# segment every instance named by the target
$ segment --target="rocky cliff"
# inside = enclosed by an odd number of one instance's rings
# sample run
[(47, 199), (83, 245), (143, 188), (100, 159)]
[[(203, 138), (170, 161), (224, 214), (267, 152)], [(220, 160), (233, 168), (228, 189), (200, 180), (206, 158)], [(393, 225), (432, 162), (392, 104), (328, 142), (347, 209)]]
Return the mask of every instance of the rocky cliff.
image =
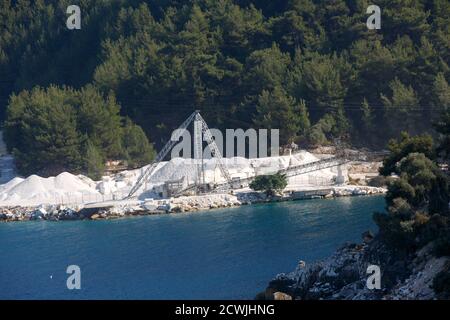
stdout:
[[(366, 233), (364, 233), (365, 242), (361, 244), (347, 244), (338, 249), (332, 256), (325, 260), (310, 264), (300, 261), (294, 272), (278, 274), (269, 284), (265, 292), (258, 294), (257, 299), (276, 299), (280, 297), (304, 300), (326, 299), (335, 300), (375, 300), (384, 299), (388, 300), (405, 299), (433, 299), (437, 297), (431, 286), (434, 277), (443, 269), (450, 258), (446, 257), (436, 258), (431, 255), (431, 245), (425, 247), (413, 254), (406, 255), (388, 250), (377, 237), (373, 239)], [(381, 289), (368, 289), (366, 283), (369, 276), (366, 269), (370, 265), (379, 265), (381, 273)]]

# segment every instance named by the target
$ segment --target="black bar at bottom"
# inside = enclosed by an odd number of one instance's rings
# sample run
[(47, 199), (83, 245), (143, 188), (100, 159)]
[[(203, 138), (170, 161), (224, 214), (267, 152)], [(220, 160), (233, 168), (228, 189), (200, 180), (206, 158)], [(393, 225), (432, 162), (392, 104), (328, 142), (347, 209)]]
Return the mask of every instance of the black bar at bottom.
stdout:
[(16, 316), (23, 312), (30, 312), (34, 315), (41, 312), (45, 316), (49, 311), (62, 310), (59, 319), (65, 319), (68, 314), (71, 318), (77, 316), (85, 318), (90, 314), (85, 311), (94, 307), (100, 313), (109, 313), (117, 317), (128, 319), (133, 315), (138, 315), (140, 319), (298, 319), (325, 314), (330, 315), (334, 318), (340, 315), (362, 319), (368, 316), (383, 319), (392, 313), (391, 309), (396, 309), (397, 314), (403, 316), (414, 315), (416, 316), (422, 312), (438, 312), (439, 308), (447, 310), (450, 305), (449, 301), (258, 301), (202, 300), (194, 300), (180, 301), (176, 300), (162, 301), (157, 300), (145, 301), (109, 301), (101, 300), (89, 301), (85, 300), (77, 301), (4, 301), (0, 302), (0, 307), (2, 311), (10, 307)]

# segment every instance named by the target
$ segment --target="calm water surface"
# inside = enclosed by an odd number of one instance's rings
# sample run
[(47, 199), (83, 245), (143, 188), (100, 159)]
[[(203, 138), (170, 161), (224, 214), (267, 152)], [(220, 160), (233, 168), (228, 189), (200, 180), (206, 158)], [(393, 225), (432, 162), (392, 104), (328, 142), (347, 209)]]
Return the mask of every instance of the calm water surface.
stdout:
[[(353, 197), (325, 200), (313, 200), (257, 205), (187, 214), (138, 217), (115, 220), (59, 222), (21, 222), (0, 224), (0, 299), (251, 299), (264, 288), (277, 273), (293, 271), (300, 259), (309, 263), (326, 257), (346, 241), (360, 241), (362, 231), (376, 228), (372, 220), (372, 212), (383, 210), (384, 197), (371, 197)], [(81, 267), (81, 290), (68, 290), (66, 286), (66, 267), (73, 264)]]

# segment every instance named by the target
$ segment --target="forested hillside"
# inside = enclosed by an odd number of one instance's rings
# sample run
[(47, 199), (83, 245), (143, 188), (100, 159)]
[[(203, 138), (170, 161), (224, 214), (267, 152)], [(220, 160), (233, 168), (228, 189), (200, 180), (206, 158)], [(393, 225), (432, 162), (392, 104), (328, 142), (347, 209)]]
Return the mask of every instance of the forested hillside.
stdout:
[[(432, 124), (450, 104), (450, 2), (446, 0), (332, 0), (326, 1), (298, 0), (273, 1), (239, 0), (160, 0), (146, 1), (130, 0), (102, 1), (82, 0), (18, 1), (0, 0), (0, 113), (5, 126), (8, 147), (20, 157), (19, 168), (24, 172), (45, 169), (47, 163), (30, 164), (30, 154), (36, 133), (29, 130), (33, 126), (44, 138), (54, 117), (66, 117), (68, 130), (53, 130), (62, 136), (73, 135), (73, 142), (59, 153), (61, 146), (49, 140), (38, 150), (56, 153), (49, 161), (58, 159), (63, 168), (75, 150), (86, 150), (76, 156), (103, 159), (127, 154), (126, 138), (115, 150), (111, 133), (95, 133), (89, 129), (99, 125), (95, 117), (83, 124), (83, 95), (92, 94), (107, 108), (114, 104), (113, 112), (103, 112), (113, 132), (139, 130), (131, 121), (141, 126), (150, 141), (158, 147), (169, 138), (170, 133), (193, 109), (199, 109), (212, 128), (281, 128), (281, 144), (293, 141), (305, 145), (327, 144), (338, 138), (359, 146), (382, 149), (390, 138), (398, 137), (403, 130), (413, 134), (433, 131)], [(81, 7), (82, 30), (67, 30), (66, 25), (68, 4), (77, 4)], [(382, 12), (382, 30), (368, 30), (366, 9), (371, 4), (380, 5)], [(139, 150), (139, 145), (149, 143), (137, 132), (129, 149)], [(46, 114), (47, 120), (31, 124), (30, 107), (36, 115)], [(83, 161), (77, 158), (75, 168), (83, 167)], [(71, 105), (73, 114), (64, 110), (66, 104)]]

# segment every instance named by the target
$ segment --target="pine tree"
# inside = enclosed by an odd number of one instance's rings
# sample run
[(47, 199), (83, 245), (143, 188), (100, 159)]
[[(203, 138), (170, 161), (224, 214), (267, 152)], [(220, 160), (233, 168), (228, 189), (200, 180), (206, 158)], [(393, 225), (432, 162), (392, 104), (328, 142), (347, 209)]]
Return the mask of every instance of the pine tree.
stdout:
[(246, 62), (246, 75), (244, 80), (248, 89), (250, 94), (259, 93), (263, 90), (272, 90), (277, 86), (282, 86), (284, 82), (284, 78), (291, 60), (289, 54), (283, 53), (277, 45), (274, 42), (271, 47), (267, 49), (254, 51), (248, 58)]
[(443, 112), (440, 117), (435, 123), (435, 128), (438, 133), (439, 137), (438, 136), (439, 145), (437, 151), (441, 156), (446, 163), (450, 165), (450, 108), (447, 107)]
[(433, 91), (433, 103), (437, 110), (435, 111), (439, 114), (444, 111), (450, 108), (450, 87), (445, 78), (444, 73), (438, 73), (434, 79), (433, 88), (432, 93)]
[(306, 119), (301, 115), (305, 116), (305, 109), (304, 102), (299, 108), (294, 98), (288, 96), (284, 90), (277, 86), (271, 91), (263, 90), (258, 99), (257, 114), (253, 121), (258, 127), (266, 129), (280, 129), (280, 145), (286, 145), (294, 141), (297, 135), (301, 129), (301, 125), (306, 125)]
[(325, 41), (325, 31), (319, 22), (314, 19), (314, 15), (316, 7), (312, 1), (308, 0), (297, 1), (290, 3), (290, 11), (285, 11), (283, 15), (271, 18), (269, 21), (270, 27), (274, 35), (279, 41), (281, 48), (292, 53), (299, 48), (312, 50), (316, 50), (323, 46)]
[[(51, 84), (81, 88), (93, 82), (107, 101), (107, 93), (112, 90), (121, 108), (121, 114), (138, 123), (160, 145), (193, 108), (200, 109), (211, 126), (222, 129), (230, 126), (244, 128), (251, 127), (259, 96), (263, 90), (272, 91), (277, 85), (298, 101), (305, 99), (312, 122), (316, 124), (324, 118), (334, 117), (335, 127), (320, 137), (328, 139), (362, 125), (359, 107), (365, 97), (370, 105), (374, 128), (384, 128), (387, 122), (392, 129), (378, 131), (373, 144), (381, 148), (388, 139), (404, 129), (413, 133), (432, 130), (432, 121), (437, 119), (439, 103), (435, 90), (436, 75), (448, 81), (450, 56), (449, 29), (450, 6), (447, 0), (380, 0), (375, 3), (382, 8), (382, 30), (367, 30), (365, 10), (371, 2), (338, 0), (328, 1), (297, 0), (269, 1), (241, 0), (210, 0), (192, 1), (170, 0), (147, 1), (121, 0), (119, 5), (114, 1), (83, 0), (83, 32), (67, 32), (64, 22), (66, 3), (59, 1), (16, 1), (0, 0), (0, 72), (2, 76), (0, 90), (0, 122), (5, 119), (9, 95), (38, 86), (48, 88)], [(91, 97), (101, 105), (99, 115), (108, 109), (108, 102), (84, 92), (83, 102), (89, 121), (77, 118), (77, 130), (88, 133), (92, 141), (105, 156), (116, 157), (121, 151), (119, 133), (111, 130), (118, 122), (115, 116), (95, 116), (97, 108), (88, 102)], [(389, 124), (387, 113), (395, 113), (381, 94), (394, 104), (391, 84), (397, 78), (406, 89), (413, 88), (416, 104), (426, 107), (419, 111), (408, 110), (397, 112), (398, 119)], [(92, 129), (92, 122), (102, 122), (99, 128)], [(314, 135), (318, 134), (318, 126), (313, 125)]]
[(8, 110), (8, 119), (5, 124), (6, 142), (13, 151), (19, 171), (24, 174), (39, 173), (43, 175), (53, 175), (67, 170), (75, 172), (79, 170), (81, 166), (80, 148), (81, 144), (81, 137), (77, 131), (77, 123), (76, 112), (70, 104), (74, 94), (73, 90), (59, 88), (51, 86), (47, 89), (36, 88), (29, 92), (25, 91), (18, 95), (11, 98)]
[(373, 118), (371, 108), (368, 103), (367, 99), (364, 98), (363, 102), (361, 106), (361, 119), (362, 127), (365, 132), (366, 135), (370, 135), (373, 125)]
[(332, 138), (332, 134), (333, 130), (336, 126), (336, 121), (334, 116), (328, 113), (321, 118), (317, 123), (312, 126), (309, 132), (308, 137), (309, 142), (314, 146), (323, 145), (329, 144), (329, 138)]
[(418, 43), (421, 37), (430, 31), (430, 26), (428, 23), (430, 12), (424, 8), (424, 1), (398, 0), (385, 0), (386, 3), (381, 3), (380, 6), (385, 9), (383, 11), (384, 26), (382, 29), (383, 34), (387, 41), (394, 41), (398, 34), (407, 35), (413, 39)]
[(310, 128), (311, 125), (307, 108), (306, 103), (304, 99), (301, 99), (299, 103), (298, 104), (298, 117), (299, 129), (299, 133), (301, 136), (305, 136), (308, 132)]
[(101, 153), (95, 145), (88, 139), (85, 146), (84, 164), (86, 173), (91, 179), (95, 180), (99, 180), (103, 174), (105, 167), (105, 160)]
[(422, 109), (419, 103), (417, 95), (411, 86), (406, 86), (397, 78), (389, 84), (392, 92), (392, 96), (390, 99), (382, 94), (381, 98), (385, 107), (385, 118), (391, 137), (397, 137), (401, 131), (405, 131), (416, 134), (422, 132), (423, 121), (421, 121)]
[(121, 119), (119, 113), (120, 107), (117, 103), (113, 94), (108, 95), (106, 99), (101, 95), (99, 91), (92, 86), (87, 86), (80, 91), (79, 96), (78, 114), (79, 120), (79, 125), (78, 130), (83, 134), (88, 136), (91, 141), (103, 154), (106, 158), (116, 158), (120, 155), (122, 150), (121, 143), (120, 121)]
[(327, 56), (323, 56), (315, 54), (308, 60), (303, 64), (303, 70), (302, 87), (310, 106), (310, 112), (313, 118), (314, 119), (318, 119), (328, 112), (337, 113), (343, 106), (346, 90), (341, 81), (340, 69), (336, 63), (335, 59)]
[[(84, 169), (91, 176), (99, 177), (103, 171), (105, 159), (119, 159), (124, 156), (136, 158), (135, 163), (142, 164), (150, 159), (153, 154), (153, 150), (141, 128), (134, 124), (130, 120), (126, 121), (126, 127), (122, 128), (122, 119), (119, 114), (120, 108), (112, 95), (105, 98), (92, 86), (88, 86), (79, 91), (66, 87), (60, 88), (53, 85), (46, 89), (37, 87), (30, 91), (23, 91), (17, 95), (12, 95), (8, 108), (7, 120), (5, 124), (5, 139), (9, 150), (14, 152), (19, 172), (24, 175), (35, 173), (46, 175), (55, 175), (63, 171), (79, 172)], [(126, 142), (126, 148), (121, 144)]]
[(143, 130), (138, 126), (134, 124), (127, 118), (123, 130), (123, 140), (122, 144), (124, 149), (125, 157), (127, 159), (129, 166), (136, 167), (143, 166), (151, 162), (156, 154), (153, 146), (149, 143), (147, 138)]

